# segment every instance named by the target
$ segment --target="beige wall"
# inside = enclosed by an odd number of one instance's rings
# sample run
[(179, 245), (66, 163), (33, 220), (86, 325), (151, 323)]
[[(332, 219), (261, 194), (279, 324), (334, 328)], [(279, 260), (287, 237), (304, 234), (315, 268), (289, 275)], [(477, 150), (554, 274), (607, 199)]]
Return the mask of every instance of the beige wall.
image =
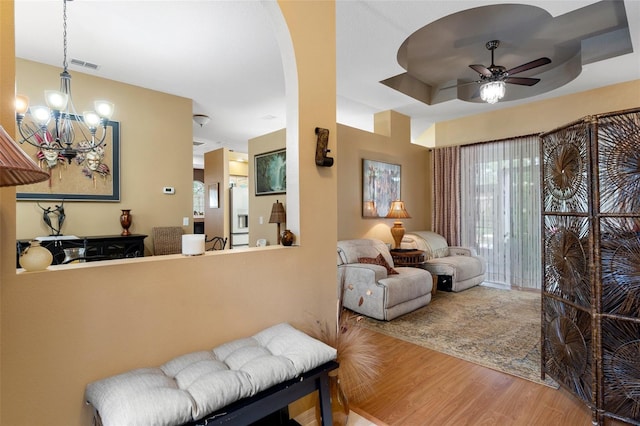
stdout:
[[(14, 5), (12, 1), (0, 1), (0, 125), (5, 128), (9, 134), (13, 134), (15, 115), (14, 102), (15, 82), (15, 46), (13, 34), (14, 30)], [(15, 239), (15, 188), (9, 188), (0, 188), (0, 424), (3, 424), (1, 414), (3, 410), (5, 393), (1, 391), (6, 387), (2, 384), (4, 377), (4, 349), (6, 344), (4, 338), (5, 319), (1, 308), (4, 304), (4, 295), (2, 290), (6, 284), (5, 276), (15, 270), (15, 258), (6, 254), (6, 250), (9, 246), (14, 247), (12, 243)]]
[[(82, 264), (62, 266), (53, 271), (15, 274), (15, 188), (0, 188), (1, 346), (1, 376), (2, 396), (1, 424), (15, 426), (39, 424), (45, 418), (49, 423), (69, 426), (90, 424), (90, 409), (83, 404), (84, 386), (90, 381), (132, 368), (159, 364), (178, 354), (208, 348), (228, 340), (253, 333), (275, 323), (286, 321), (299, 326), (314, 320), (334, 321), (336, 304), (335, 267), (337, 174), (334, 169), (318, 171), (312, 161), (316, 144), (300, 144), (292, 161), (301, 164), (297, 179), (300, 201), (300, 233), (304, 235), (304, 244), (299, 247), (273, 247), (208, 253), (203, 256), (185, 258), (179, 255), (113, 261), (100, 265)], [(295, 124), (295, 138), (286, 140), (288, 144), (313, 138), (316, 125), (328, 128), (335, 135), (335, 7), (333, 1), (282, 2), (280, 6), (292, 36), (298, 77), (299, 120)], [(6, 79), (13, 81), (13, 57), (5, 55), (4, 46), (13, 45), (13, 9), (10, 1), (1, 1), (2, 91), (0, 97), (2, 126), (13, 127), (12, 90), (4, 90)], [(191, 182), (190, 165), (185, 172)]]
[(338, 155), (340, 159), (338, 166), (339, 183), (338, 202), (338, 240), (357, 238), (376, 238), (388, 243), (394, 243), (389, 230), (393, 223), (393, 219), (362, 219), (362, 159), (375, 160), (401, 165), (401, 196), (411, 217), (402, 221), (406, 231), (431, 230), (430, 213), (431, 209), (429, 151), (424, 147), (410, 143), (410, 121), (408, 117), (393, 111), (385, 111), (377, 114), (374, 118), (374, 134), (342, 125), (338, 125)]
[[(230, 237), (229, 212), (228, 206), (229, 200), (228, 185), (229, 187), (229, 149), (222, 148), (217, 150), (206, 153), (204, 158), (205, 164), (204, 174), (205, 192), (205, 233), (209, 238), (215, 236)], [(210, 208), (210, 185), (218, 185), (218, 208)]]
[(443, 122), (437, 123), (427, 132), (428, 140), (423, 140), (427, 145), (439, 147), (465, 144), (482, 141), (487, 141), (548, 131), (586, 116), (634, 108), (640, 106), (640, 79), (628, 82), (565, 96), (529, 103), (519, 106)]
[[(249, 182), (249, 246), (255, 246), (258, 239), (266, 239), (269, 245), (277, 245), (277, 224), (273, 224), (269, 223), (270, 214), (272, 209), (272, 205), (277, 201), (281, 202), (284, 206), (285, 212), (287, 212), (287, 203), (285, 194), (255, 196), (255, 181), (252, 177)], [(249, 140), (248, 148), (249, 168), (249, 176), (254, 176), (254, 159), (255, 155), (277, 150), (285, 147), (286, 141), (286, 130), (284, 129), (258, 137)], [(281, 232), (285, 231), (286, 223), (281, 223)], [(262, 217), (262, 224), (259, 222)]]
[[(120, 209), (131, 209), (133, 220), (130, 232), (150, 235), (145, 241), (148, 253), (152, 247), (151, 228), (155, 226), (181, 226), (183, 217), (192, 218), (192, 100), (100, 78), (72, 71), (72, 91), (77, 109), (88, 109), (94, 99), (108, 99), (116, 104), (113, 120), (120, 122), (121, 172), (121, 202), (65, 202), (66, 219), (62, 232), (67, 235), (87, 236), (119, 234), (122, 230), (119, 223)], [(18, 59), (16, 63), (16, 92), (28, 94), (32, 104), (42, 104), (44, 88), (58, 88), (60, 68)], [(42, 211), (35, 202), (18, 201), (17, 208), (16, 236), (21, 239), (28, 239), (49, 234), (49, 230), (42, 221)], [(80, 167), (72, 163), (65, 172), (64, 180), (70, 178), (72, 173), (80, 175)], [(164, 186), (175, 187), (175, 194), (167, 195), (161, 191)], [(58, 204), (58, 200), (41, 201), (42, 206)], [(98, 177), (97, 186), (102, 183)], [(27, 145), (25, 150), (32, 148)]]
[(229, 160), (229, 175), (244, 176), (248, 176), (248, 171), (249, 167), (247, 162), (244, 162), (231, 160), (230, 162)]

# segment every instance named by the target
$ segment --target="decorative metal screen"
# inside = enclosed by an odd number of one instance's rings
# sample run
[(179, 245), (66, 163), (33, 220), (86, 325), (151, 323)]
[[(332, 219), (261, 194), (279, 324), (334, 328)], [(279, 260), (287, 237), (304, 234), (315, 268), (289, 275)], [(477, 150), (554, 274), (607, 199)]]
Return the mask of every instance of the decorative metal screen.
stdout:
[(542, 194), (543, 256), (544, 278), (543, 288), (542, 363), (543, 374), (548, 374), (592, 408), (594, 423), (603, 424), (608, 416), (640, 425), (640, 109), (589, 117), (542, 135)]

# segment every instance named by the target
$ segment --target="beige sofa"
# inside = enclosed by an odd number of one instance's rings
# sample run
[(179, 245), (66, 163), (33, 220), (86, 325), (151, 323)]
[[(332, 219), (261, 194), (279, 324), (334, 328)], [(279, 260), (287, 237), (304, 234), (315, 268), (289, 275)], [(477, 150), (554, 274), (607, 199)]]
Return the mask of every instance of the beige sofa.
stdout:
[(390, 320), (428, 304), (431, 300), (431, 292), (433, 285), (431, 274), (427, 271), (419, 268), (405, 267), (395, 267), (392, 257), (386, 244), (379, 240), (371, 239), (355, 239), (339, 241), (337, 247), (338, 281), (342, 294), (342, 300), (343, 306), (358, 313), (380, 320)]
[(425, 251), (425, 262), (423, 267), (432, 274), (438, 276), (438, 290), (458, 292), (480, 284), (486, 278), (486, 263), (484, 259), (476, 254), (475, 250), (465, 247), (449, 246), (445, 238), (435, 232), (427, 231), (418, 231), (405, 234), (400, 248), (411, 248)]

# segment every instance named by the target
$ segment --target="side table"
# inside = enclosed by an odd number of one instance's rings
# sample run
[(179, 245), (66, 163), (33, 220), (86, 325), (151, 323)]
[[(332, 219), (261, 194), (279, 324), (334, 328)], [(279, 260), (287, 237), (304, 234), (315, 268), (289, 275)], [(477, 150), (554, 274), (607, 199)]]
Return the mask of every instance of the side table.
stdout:
[(395, 266), (420, 267), (424, 263), (425, 259), (425, 252), (421, 250), (413, 249), (391, 249), (390, 252), (394, 262)]
[[(425, 262), (425, 251), (414, 249), (391, 249), (390, 252), (395, 266), (404, 267), (414, 267), (421, 268)], [(437, 276), (432, 275), (433, 282), (432, 291), (431, 291), (433, 298), (437, 291)]]

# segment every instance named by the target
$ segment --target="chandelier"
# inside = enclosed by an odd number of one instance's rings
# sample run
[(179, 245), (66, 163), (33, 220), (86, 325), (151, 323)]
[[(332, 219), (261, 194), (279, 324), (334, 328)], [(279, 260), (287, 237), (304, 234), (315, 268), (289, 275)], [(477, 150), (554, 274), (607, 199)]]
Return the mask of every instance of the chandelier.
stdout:
[(482, 100), (490, 104), (495, 104), (504, 97), (505, 93), (505, 82), (500, 80), (488, 82), (482, 85), (480, 91), (480, 96)]
[[(16, 95), (16, 119), (18, 130), (22, 138), (21, 143), (26, 142), (40, 149), (45, 153), (52, 152), (62, 156), (69, 162), (80, 153), (94, 152), (103, 145), (107, 134), (107, 125), (113, 113), (114, 104), (103, 100), (94, 101), (94, 111), (84, 111), (81, 116), (76, 112), (71, 95), (71, 76), (67, 69), (67, 0), (63, 0), (63, 70), (60, 76), (60, 90), (44, 90), (46, 106), (41, 105), (29, 107), (29, 98), (23, 95)], [(81, 136), (80, 141), (76, 143), (76, 136)], [(96, 136), (101, 127), (100, 137)]]

